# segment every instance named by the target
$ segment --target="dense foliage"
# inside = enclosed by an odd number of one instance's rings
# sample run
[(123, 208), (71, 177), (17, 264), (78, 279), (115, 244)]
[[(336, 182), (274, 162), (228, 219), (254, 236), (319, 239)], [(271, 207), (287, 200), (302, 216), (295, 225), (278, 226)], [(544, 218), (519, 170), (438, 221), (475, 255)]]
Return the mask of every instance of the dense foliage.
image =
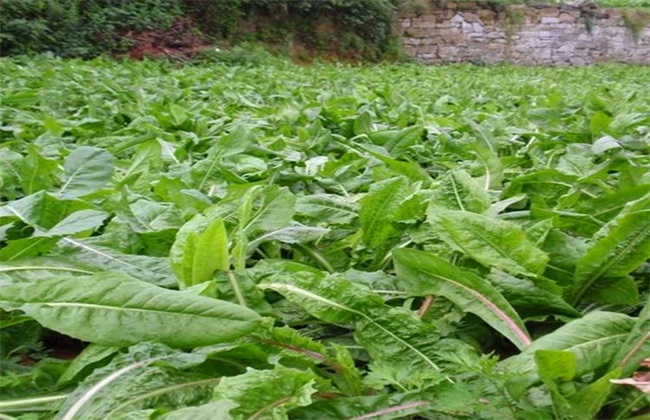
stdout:
[(3, 418), (116, 419), (510, 418), (545, 419), (627, 418), (647, 414), (649, 399), (640, 389), (611, 381), (641, 385), (641, 365), (650, 353), (649, 257), (650, 251), (650, 96), (650, 68), (614, 66), (566, 69), (389, 66), (371, 67), (317, 66), (305, 68), (279, 62), (260, 67), (215, 65), (175, 68), (163, 62), (0, 60), (2, 116), (0, 131), (0, 205), (1, 411)]
[(123, 51), (130, 46), (127, 35), (128, 31), (153, 30), (164, 30), (170, 27), (174, 20), (182, 15), (183, 11), (179, 0), (140, 0), (136, 1), (114, 0), (3, 0), (0, 4), (0, 14), (2, 21), (0, 28), (0, 54), (5, 55), (50, 52), (63, 57), (94, 57), (103, 53)]
[(132, 45), (130, 33), (147, 30), (158, 32), (168, 30), (174, 21), (183, 18), (196, 22), (196, 32), (200, 29), (206, 38), (233, 42), (248, 41), (261, 41), (286, 48), (295, 39), (316, 52), (345, 51), (366, 56), (379, 56), (391, 48), (390, 33), (391, 14), (397, 1), (386, 0), (162, 0), (4, 0), (0, 4), (0, 15), (3, 19), (0, 29), (0, 54), (7, 55), (50, 52), (63, 57), (95, 57), (102, 54), (124, 52)]

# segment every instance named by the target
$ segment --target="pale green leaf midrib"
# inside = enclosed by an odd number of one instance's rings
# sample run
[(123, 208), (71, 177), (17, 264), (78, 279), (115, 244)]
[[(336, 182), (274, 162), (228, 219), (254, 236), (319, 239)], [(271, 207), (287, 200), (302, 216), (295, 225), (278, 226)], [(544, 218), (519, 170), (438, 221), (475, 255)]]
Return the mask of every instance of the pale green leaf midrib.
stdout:
[[(482, 305), (482, 306), (499, 319), (508, 324), (508, 320), (506, 320), (496, 312), (487, 304), (482, 301), (482, 299), (489, 300), (484, 296), (475, 290), (456, 281), (452, 279), (436, 274), (430, 272), (421, 268), (418, 270), (432, 277), (440, 279), (444, 281), (455, 285), (463, 289), (467, 292), (473, 295), (478, 294), (483, 298), (476, 301)], [(524, 333), (522, 326), (517, 322), (515, 318), (512, 318), (512, 320)], [(529, 343), (525, 343), (520, 336), (519, 341), (525, 346), (529, 345)], [(510, 316), (504, 311), (506, 310), (501, 309), (506, 315)], [(498, 307), (497, 303), (493, 303), (494, 305)], [(499, 292), (495, 290), (496, 294)], [(515, 334), (519, 336), (516, 331)]]
[[(159, 309), (141, 308), (137, 308), (126, 306), (123, 304), (115, 304), (118, 306), (113, 306), (97, 304), (83, 303), (57, 302), (46, 302), (31, 301), (27, 302), (16, 302), (24, 305), (42, 305), (52, 307), (59, 307), (63, 308), (68, 307), (73, 308), (77, 307), (90, 309), (130, 312), (157, 313), (178, 316), (185, 316), (207, 318), (222, 318), (224, 314), (219, 314), (211, 315), (203, 313), (192, 313), (173, 311), (167, 311)], [(242, 322), (249, 322), (249, 320), (242, 319), (228, 318), (227, 321)], [(8, 302), (15, 302), (15, 301), (4, 300)]]
[(387, 207), (399, 191), (394, 190), (390, 192), (388, 199), (383, 200), (379, 208), (375, 211), (373, 216), (370, 221), (367, 231), (364, 230), (364, 233), (369, 234), (374, 231), (374, 227), (378, 221), (385, 217), (384, 210)]
[(105, 418), (110, 419), (112, 416), (130, 406), (139, 402), (161, 395), (186, 388), (192, 388), (220, 382), (221, 378), (210, 378), (201, 380), (172, 385), (160, 388), (137, 396), (118, 406), (108, 413)]
[[(584, 347), (589, 347), (595, 345), (599, 343), (606, 343), (610, 341), (615, 342), (619, 340), (623, 337), (626, 337), (630, 332), (622, 333), (599, 338), (586, 341), (573, 345), (569, 347), (552, 347), (555, 349), (559, 349), (569, 351), (576, 350), (580, 350)], [(527, 350), (533, 352), (539, 350), (544, 349), (544, 347), (540, 348), (534, 348), (532, 347)]]
[(592, 276), (588, 277), (578, 292), (576, 299), (579, 299), (591, 285), (608, 271), (612, 267), (632, 252), (630, 249), (640, 243), (646, 240), (650, 235), (650, 222), (641, 228), (642, 232), (634, 237), (623, 249), (612, 258), (605, 259), (605, 264), (601, 265), (599, 270), (595, 272)]
[(430, 366), (436, 370), (441, 370), (438, 366), (424, 354), (416, 348), (387, 329), (375, 321), (369, 316), (364, 313), (345, 306), (303, 289), (291, 285), (279, 283), (271, 283), (266, 286), (273, 289), (284, 289), (295, 293), (343, 310), (362, 317), (397, 341), (401, 343), (416, 354)]
[[(508, 255), (510, 254), (503, 250), (486, 237), (480, 232), (476, 229), (472, 229), (472, 233), (479, 237), (479, 238), (485, 242), (498, 252), (503, 258), (512, 262), (524, 273), (529, 273), (530, 271), (525, 267)], [(460, 246), (464, 249), (466, 247)]]
[(66, 182), (64, 184), (59, 191), (59, 193), (63, 193), (67, 188), (79, 172), (86, 166), (92, 163), (93, 163), (93, 159), (100, 153), (98, 153), (97, 152), (92, 155), (88, 157), (86, 161), (81, 164), (70, 176)]

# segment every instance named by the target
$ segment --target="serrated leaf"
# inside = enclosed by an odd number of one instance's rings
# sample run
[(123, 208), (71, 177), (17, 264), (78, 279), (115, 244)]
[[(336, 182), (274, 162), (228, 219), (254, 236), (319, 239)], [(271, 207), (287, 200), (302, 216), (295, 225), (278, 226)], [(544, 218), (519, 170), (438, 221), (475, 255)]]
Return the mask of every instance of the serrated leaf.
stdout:
[(646, 303), (624, 343), (620, 347), (610, 366), (610, 369), (620, 368), (622, 375), (626, 376), (631, 374), (638, 367), (642, 360), (650, 355), (650, 297)]
[(452, 210), (456, 210), (467, 211), (482, 214), (486, 212), (490, 206), (490, 200), (488, 194), (480, 183), (469, 175), (466, 171), (460, 170), (450, 172), (447, 176), (442, 177), (441, 181), (433, 191), (432, 199), (429, 212), (436, 212), (435, 207), (440, 207)]
[(213, 420), (217, 419), (222, 420), (230, 420), (234, 418), (229, 413), (235, 408), (239, 406), (236, 402), (229, 400), (221, 400), (194, 407), (187, 407), (164, 414), (158, 418), (162, 420)]
[(332, 194), (315, 194), (311, 195), (303, 196), (297, 199), (295, 208), (298, 215), (304, 216), (320, 223), (341, 224), (345, 224), (350, 222), (357, 217), (357, 207), (352, 200)]
[(328, 322), (345, 326), (356, 325), (355, 338), (370, 354), (376, 362), (397, 366), (406, 372), (420, 370), (426, 370), (436, 373), (440, 370), (435, 362), (437, 335), (433, 327), (420, 321), (410, 313), (387, 306), (381, 297), (364, 287), (337, 276), (325, 278), (305, 272), (293, 274), (290, 278), (285, 276), (272, 278), (264, 282), (260, 286), (279, 292), (292, 302), (298, 304), (313, 315)]
[(563, 299), (561, 295), (562, 289), (551, 281), (543, 278), (519, 278), (497, 270), (493, 270), (487, 278), (495, 287), (517, 311), (523, 318), (544, 315), (560, 315), (572, 317), (579, 317), (580, 313)]
[(372, 186), (370, 192), (363, 197), (360, 201), (360, 205), (359, 218), (363, 233), (363, 240), (369, 247), (380, 247), (386, 245), (386, 240), (395, 234), (396, 231), (392, 224), (393, 218), (402, 205), (412, 192), (411, 187), (406, 178), (402, 177), (398, 177), (383, 181)]
[(56, 418), (60, 420), (88, 420), (100, 418), (117, 418), (135, 409), (142, 409), (154, 404), (158, 407), (171, 409), (208, 402), (211, 395), (212, 388), (220, 378), (210, 378), (191, 372), (190, 369), (204, 362), (207, 356), (201, 354), (192, 354), (173, 350), (159, 343), (144, 343), (130, 347), (128, 353), (120, 354), (113, 358), (109, 364), (94, 371), (68, 396)]
[(468, 212), (458, 211), (441, 211), (429, 216), (432, 224), (440, 226), (444, 240), (452, 246), (459, 248), (468, 255), (483, 265), (500, 269), (515, 274), (541, 274), (544, 270), (548, 261), (548, 256), (528, 240), (525, 234), (516, 224), (509, 222)]
[(312, 403), (313, 394), (319, 391), (323, 391), (329, 388), (328, 383), (311, 371), (304, 371), (280, 366), (276, 366), (274, 370), (262, 370), (248, 369), (246, 373), (238, 376), (223, 378), (215, 388), (215, 400), (223, 399), (236, 402), (240, 406), (232, 410), (234, 417), (239, 418), (259, 419), (264, 418), (286, 418), (287, 411), (295, 407), (306, 406)]
[(421, 398), (417, 394), (401, 393), (394, 393), (386, 395), (377, 395), (354, 397), (347, 397), (318, 401), (306, 407), (292, 410), (291, 415), (295, 418), (308, 419), (316, 412), (319, 420), (360, 419), (379, 419), (383, 420), (402, 419), (406, 416), (417, 414), (428, 409), (431, 403)]
[(452, 301), (465, 311), (474, 313), (506, 337), (521, 350), (530, 344), (531, 340), (522, 321), (517, 313), (503, 296), (494, 287), (471, 272), (455, 266), (430, 253), (409, 249), (398, 249), (393, 252), (398, 277), (409, 294), (421, 296), (432, 295), (441, 295)]
[(520, 354), (507, 359), (500, 364), (503, 370), (510, 373), (516, 373), (519, 377), (511, 382), (511, 391), (518, 395), (526, 388), (540, 379), (533, 369), (534, 353), (538, 350), (561, 350), (568, 351), (574, 354), (577, 360), (576, 369), (576, 376), (580, 376), (598, 369), (611, 363), (622, 345), (626, 341), (634, 323), (634, 319), (625, 315), (617, 313), (595, 311), (589, 313), (582, 318), (574, 320), (554, 331), (536, 340), (525, 350)]
[(646, 195), (645, 197), (630, 203), (613, 219), (609, 222), (595, 235), (589, 248), (586, 253), (578, 262), (576, 267), (574, 284), (568, 294), (569, 301), (578, 302), (593, 284), (603, 279), (621, 277), (626, 275), (650, 257), (650, 196)]
[(137, 281), (123, 274), (103, 273), (87, 277), (63, 277), (43, 280), (35, 284), (13, 284), (0, 287), (0, 306), (6, 310), (21, 310), (47, 328), (87, 341), (107, 346), (123, 346), (144, 341), (157, 341), (173, 347), (194, 347), (232, 340), (255, 330), (259, 324), (259, 316), (253, 312), (227, 302), (167, 290), (142, 282)]

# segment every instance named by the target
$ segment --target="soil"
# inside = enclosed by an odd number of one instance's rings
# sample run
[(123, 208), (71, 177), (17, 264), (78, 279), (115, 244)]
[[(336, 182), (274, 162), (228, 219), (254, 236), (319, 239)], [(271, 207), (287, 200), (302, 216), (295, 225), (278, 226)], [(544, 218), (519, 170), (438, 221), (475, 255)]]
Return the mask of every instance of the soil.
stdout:
[(123, 34), (124, 38), (131, 40), (132, 46), (126, 55), (132, 59), (140, 60), (146, 58), (167, 58), (184, 61), (192, 59), (200, 52), (206, 49), (210, 48), (210, 44), (199, 35), (192, 20), (188, 18), (177, 19), (170, 29), (164, 31), (156, 30), (149, 30), (136, 32), (132, 31)]

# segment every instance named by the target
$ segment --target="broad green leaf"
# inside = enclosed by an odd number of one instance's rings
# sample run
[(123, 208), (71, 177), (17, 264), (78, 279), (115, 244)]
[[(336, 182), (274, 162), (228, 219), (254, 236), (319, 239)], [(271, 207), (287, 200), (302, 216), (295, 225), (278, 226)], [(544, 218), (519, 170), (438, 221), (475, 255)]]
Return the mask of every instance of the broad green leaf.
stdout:
[(234, 418), (229, 413), (235, 408), (239, 406), (236, 402), (229, 400), (220, 400), (215, 402), (211, 402), (200, 406), (188, 407), (172, 411), (157, 418), (164, 420), (213, 420), (217, 419), (222, 420), (230, 420)]
[(104, 346), (96, 344), (90, 344), (73, 360), (64, 373), (59, 379), (59, 383), (62, 384), (71, 381), (85, 369), (89, 369), (93, 365), (98, 364), (119, 352), (120, 348), (116, 347)]
[(406, 200), (412, 191), (407, 179), (403, 177), (398, 177), (383, 181), (372, 186), (370, 192), (363, 197), (360, 201), (359, 219), (363, 233), (363, 240), (369, 247), (378, 247), (386, 245), (386, 241), (396, 233), (396, 229), (392, 226), (392, 219), (402, 203)]
[(295, 206), (296, 198), (286, 187), (280, 188), (274, 185), (272, 185), (261, 189), (251, 190), (250, 200), (250, 204), (245, 204), (241, 207), (246, 209), (250, 205), (250, 211), (240, 212), (238, 214), (240, 228), (248, 235), (252, 235), (258, 232), (268, 232), (281, 229), (287, 226), (291, 220), (295, 211)]
[(407, 146), (420, 142), (426, 135), (426, 130), (420, 126), (412, 126), (397, 130), (381, 130), (370, 133), (369, 136), (370, 140), (375, 144), (385, 147), (394, 156), (398, 156)]
[(150, 200), (141, 199), (129, 204), (125, 196), (122, 204), (117, 210), (117, 214), (119, 218), (124, 220), (134, 232), (142, 235), (151, 234), (162, 231), (176, 231), (183, 225), (183, 221), (178, 212), (171, 204), (155, 202)]
[(231, 132), (215, 139), (212, 147), (208, 152), (206, 158), (200, 160), (191, 168), (191, 176), (194, 181), (193, 188), (203, 191), (212, 185), (218, 177), (221, 170), (221, 166), (224, 158), (236, 155), (245, 151), (251, 141), (251, 136), (250, 132), (241, 126), (235, 126)]
[(565, 194), (574, 187), (578, 179), (576, 176), (564, 174), (555, 169), (545, 169), (519, 175), (510, 182), (503, 191), (502, 198), (506, 198), (525, 193), (532, 202), (542, 204), (548, 206), (555, 203), (559, 197)]
[(589, 289), (597, 282), (626, 275), (650, 257), (650, 195), (627, 204), (624, 209), (595, 235), (587, 252), (577, 263), (575, 274), (575, 281), (568, 295), (570, 301), (578, 302)]
[(205, 362), (206, 356), (202, 354), (177, 351), (158, 343), (142, 343), (130, 347), (126, 353), (118, 354), (105, 366), (96, 369), (68, 396), (56, 418), (60, 420), (87, 420), (99, 418), (120, 418), (128, 412), (146, 407), (154, 401), (159, 408), (175, 409), (191, 404), (208, 402), (212, 392), (212, 387), (218, 383), (219, 378), (207, 378), (203, 375), (192, 372), (193, 368)]
[(535, 363), (541, 379), (550, 392), (555, 413), (566, 413), (570, 411), (571, 407), (569, 403), (561, 391), (558, 384), (569, 382), (573, 379), (576, 373), (576, 358), (574, 354), (568, 351), (554, 350), (537, 350), (534, 355)]
[(385, 155), (385, 150), (383, 154), (378, 152), (367, 146), (361, 146), (363, 149), (376, 159), (380, 161), (396, 175), (404, 176), (413, 182), (421, 182), (428, 185), (432, 180), (428, 173), (419, 165), (417, 163), (397, 160)]
[(56, 160), (47, 158), (41, 154), (35, 146), (31, 145), (27, 149), (27, 155), (18, 166), (17, 171), (23, 191), (27, 195), (51, 188), (54, 184), (55, 178), (59, 170), (59, 166)]
[(328, 390), (329, 386), (327, 382), (309, 370), (304, 371), (280, 366), (276, 366), (274, 370), (260, 370), (248, 369), (246, 373), (238, 376), (223, 378), (215, 388), (215, 394), (214, 398), (218, 401), (223, 399), (233, 401), (240, 406), (232, 410), (233, 417), (254, 419), (269, 418), (287, 418), (286, 413), (293, 408), (310, 405), (313, 401), (313, 396), (316, 392)]
[(482, 214), (486, 212), (490, 206), (490, 200), (488, 194), (480, 183), (469, 175), (466, 171), (460, 170), (456, 170), (451, 172), (446, 176), (442, 178), (441, 182), (434, 188), (429, 212), (435, 213), (437, 207), (447, 208), (445, 209), (467, 211)]
[(88, 195), (104, 187), (113, 175), (113, 156), (108, 152), (102, 149), (88, 146), (80, 146), (72, 151), (66, 159), (64, 163), (64, 177), (63, 184), (59, 190), (59, 194), (66, 197), (76, 197)]
[(620, 368), (623, 376), (628, 376), (637, 369), (643, 359), (647, 357), (650, 353), (650, 298), (649, 298), (637, 319), (630, 333), (624, 342), (620, 347), (610, 366), (610, 369)]
[(562, 289), (552, 282), (543, 278), (520, 278), (512, 276), (504, 272), (493, 270), (487, 278), (494, 286), (523, 318), (545, 315), (561, 315), (571, 317), (579, 317), (580, 313), (565, 301), (561, 297)]
[(599, 135), (608, 128), (612, 120), (610, 116), (601, 111), (597, 111), (591, 116), (590, 123), (590, 129), (591, 133), (594, 137)]
[(618, 141), (609, 135), (604, 135), (606, 136), (601, 137), (594, 142), (592, 146), (592, 152), (597, 155), (603, 154), (612, 150), (620, 149), (621, 147)]
[(0, 278), (9, 282), (31, 282), (46, 278), (64, 275), (92, 275), (96, 271), (90, 270), (84, 266), (62, 258), (54, 258), (42, 257), (40, 258), (32, 258), (21, 261), (9, 262), (4, 262), (0, 264)]
[(594, 218), (604, 222), (608, 222), (624, 209), (627, 204), (642, 198), (650, 193), (650, 184), (643, 184), (637, 186), (620, 189), (608, 194), (599, 196), (589, 199), (581, 200), (576, 206), (576, 212), (585, 213), (591, 214)]
[(0, 208), (0, 221), (4, 218), (11, 218), (20, 220), (29, 225), (43, 229), (49, 229), (53, 227), (66, 217), (75, 212), (82, 210), (86, 210), (92, 207), (89, 203), (78, 199), (61, 199), (45, 191), (41, 191), (36, 193), (8, 203)]
[(306, 226), (295, 223), (284, 228), (274, 231), (269, 232), (249, 242), (248, 247), (249, 251), (252, 251), (264, 242), (272, 241), (276, 241), (290, 244), (305, 243), (317, 241), (330, 232), (330, 229)]
[(538, 376), (533, 370), (534, 353), (539, 350), (561, 350), (568, 351), (574, 354), (577, 360), (576, 369), (576, 376), (580, 376), (594, 371), (610, 364), (628, 337), (634, 323), (634, 319), (625, 315), (617, 313), (595, 311), (589, 313), (582, 318), (574, 320), (552, 332), (537, 339), (525, 350), (520, 354), (505, 360), (499, 364), (504, 371), (518, 375), (518, 379), (511, 381), (511, 391), (518, 395), (529, 386), (538, 381)]
[(96, 245), (92, 238), (80, 239), (64, 238), (50, 254), (54, 258), (72, 262), (79, 268), (93, 272), (102, 271), (118, 271), (140, 280), (160, 286), (169, 287), (176, 285), (177, 283), (167, 258), (128, 254), (100, 245)]
[(586, 241), (582, 238), (570, 235), (558, 229), (552, 229), (547, 235), (542, 248), (548, 255), (550, 260), (543, 275), (549, 278), (557, 281), (560, 285), (564, 286), (573, 283), (575, 267), (578, 261), (586, 251), (588, 247)]
[(341, 370), (336, 361), (331, 357), (327, 348), (322, 342), (316, 341), (304, 335), (300, 334), (297, 330), (287, 327), (274, 327), (266, 323), (254, 335), (254, 342), (264, 350), (266, 357), (270, 354), (274, 354), (274, 360), (284, 365), (297, 367), (312, 368), (320, 364), (325, 365), (334, 370)]
[(328, 223), (329, 224), (344, 224), (349, 223), (357, 217), (357, 206), (352, 200), (332, 194), (315, 194), (298, 197), (295, 208), (298, 216), (306, 217), (320, 224)]
[(38, 232), (33, 236), (49, 237), (73, 235), (86, 231), (92, 231), (101, 226), (104, 221), (109, 217), (109, 214), (100, 211), (90, 210), (80, 210), (69, 215), (46, 232)]
[(214, 284), (217, 290), (217, 295), (220, 299), (229, 301), (250, 309), (262, 315), (266, 315), (271, 313), (271, 307), (265, 299), (264, 293), (257, 286), (249, 275), (247, 270), (233, 270), (229, 271), (218, 271), (215, 276)]
[(381, 297), (364, 287), (350, 282), (343, 278), (336, 276), (326, 278), (306, 272), (300, 272), (290, 276), (274, 276), (262, 283), (261, 287), (277, 291), (294, 303), (299, 305), (313, 315), (328, 322), (344, 326), (356, 325), (355, 338), (370, 354), (377, 363), (395, 366), (405, 372), (427, 371), (435, 375), (439, 369), (434, 360), (436, 356), (437, 335), (433, 327), (420, 321), (410, 313), (387, 306)]
[(440, 230), (445, 241), (452, 246), (460, 249), (465, 253), (483, 265), (503, 270), (515, 274), (541, 274), (544, 270), (548, 261), (548, 256), (528, 240), (525, 234), (516, 224), (468, 212), (458, 211), (441, 211), (429, 215), (430, 222)]
[(186, 278), (184, 286), (195, 285), (212, 279), (214, 275), (215, 271), (228, 271), (230, 267), (228, 248), (228, 242), (227, 233), (222, 219), (214, 219), (201, 234), (197, 233), (193, 242), (193, 248), (183, 255), (185, 260), (191, 259), (191, 280), (188, 282)]
[(635, 279), (631, 276), (623, 276), (616, 278), (608, 278), (604, 281), (598, 282), (588, 289), (583, 296), (583, 300), (604, 304), (627, 305), (635, 305), (639, 300), (639, 294), (637, 285)]
[(584, 418), (595, 418), (606, 402), (613, 386), (611, 380), (620, 376), (621, 372), (619, 368), (611, 371), (594, 382), (585, 387), (575, 394), (571, 396), (568, 400), (571, 406), (570, 412), (566, 414), (567, 417), (572, 416), (573, 419), (580, 420)]
[(575, 354), (564, 350), (539, 350), (534, 353), (535, 362), (541, 377), (545, 382), (567, 382), (572, 380), (576, 374), (576, 358)]
[(56, 237), (42, 237), (29, 237), (10, 241), (6, 247), (0, 249), (0, 261), (12, 261), (23, 260), (43, 255), (55, 247), (60, 238)]
[(291, 411), (291, 417), (307, 419), (317, 414), (319, 420), (327, 420), (375, 418), (384, 420), (397, 419), (402, 419), (410, 415), (415, 415), (428, 409), (431, 403), (415, 394), (403, 393), (393, 393), (385, 395), (377, 395), (353, 397), (345, 397), (328, 400), (320, 400), (306, 407), (298, 408)]
[(63, 277), (43, 280), (35, 284), (15, 284), (3, 286), (0, 291), (0, 306), (6, 310), (21, 310), (44, 326), (79, 339), (107, 346), (122, 346), (145, 341), (157, 341), (175, 347), (194, 347), (232, 340), (255, 330), (259, 324), (259, 317), (253, 312), (227, 302), (162, 289), (121, 274), (104, 273), (86, 277)]
[(517, 313), (503, 296), (489, 283), (469, 271), (455, 266), (430, 253), (409, 249), (398, 249), (393, 252), (398, 278), (408, 293), (416, 296), (441, 295), (452, 301), (465, 311), (474, 313), (506, 337), (521, 350), (530, 344), (531, 340), (522, 321)]

